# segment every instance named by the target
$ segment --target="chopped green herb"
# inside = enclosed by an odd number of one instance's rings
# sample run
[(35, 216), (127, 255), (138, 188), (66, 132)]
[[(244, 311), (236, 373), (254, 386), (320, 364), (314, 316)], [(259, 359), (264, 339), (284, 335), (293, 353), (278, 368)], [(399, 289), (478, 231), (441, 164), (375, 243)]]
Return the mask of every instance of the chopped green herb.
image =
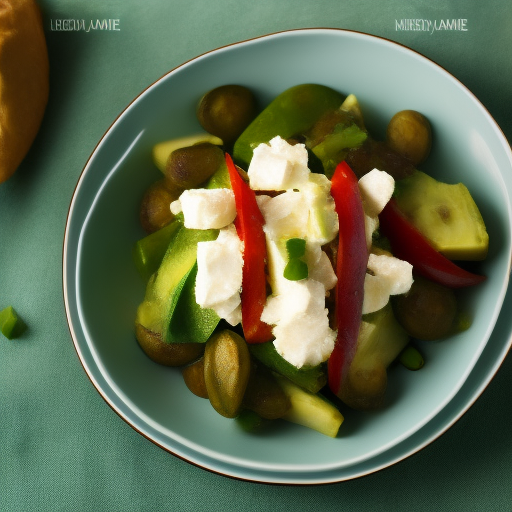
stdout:
[(306, 244), (306, 240), (301, 238), (291, 238), (286, 241), (286, 248), (288, 255), (290, 259), (295, 258), (302, 258), (305, 254)]
[(308, 268), (306, 263), (300, 259), (305, 255), (306, 247), (306, 240), (301, 238), (291, 238), (286, 241), (286, 249), (288, 254), (289, 260), (283, 272), (283, 275), (286, 279), (294, 281), (305, 279), (308, 277)]
[(303, 261), (297, 258), (291, 258), (287, 264), (283, 272), (283, 276), (287, 279), (292, 281), (296, 281), (308, 278), (308, 268), (307, 264)]

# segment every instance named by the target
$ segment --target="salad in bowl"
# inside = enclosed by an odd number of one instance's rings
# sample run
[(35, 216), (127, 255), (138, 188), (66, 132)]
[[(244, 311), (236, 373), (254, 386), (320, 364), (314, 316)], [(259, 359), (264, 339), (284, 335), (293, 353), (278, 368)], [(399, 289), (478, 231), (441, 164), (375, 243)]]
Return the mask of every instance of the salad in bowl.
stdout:
[(147, 234), (134, 245), (134, 262), (147, 284), (134, 320), (136, 340), (149, 358), (160, 364), (177, 368), (191, 393), (208, 401), (221, 416), (234, 419), (247, 431), (256, 431), (281, 419), (304, 425), (330, 437), (337, 437), (347, 408), (367, 411), (384, 407), (388, 373), (397, 362), (412, 370), (421, 370), (424, 360), (417, 342), (441, 340), (471, 327), (471, 314), (458, 299), (466, 287), (478, 287), (486, 278), (478, 269), (488, 252), (489, 236), (478, 207), (465, 184), (447, 184), (420, 170), (433, 145), (432, 128), (426, 116), (414, 110), (400, 110), (388, 122), (385, 140), (378, 140), (367, 125), (356, 94), (347, 95), (324, 85), (305, 83), (284, 90), (262, 109), (258, 106), (253, 92), (244, 86), (229, 83), (212, 89), (200, 99), (196, 113), (204, 132), (160, 142), (153, 147), (153, 161), (163, 175), (145, 191), (140, 208), (140, 222)]

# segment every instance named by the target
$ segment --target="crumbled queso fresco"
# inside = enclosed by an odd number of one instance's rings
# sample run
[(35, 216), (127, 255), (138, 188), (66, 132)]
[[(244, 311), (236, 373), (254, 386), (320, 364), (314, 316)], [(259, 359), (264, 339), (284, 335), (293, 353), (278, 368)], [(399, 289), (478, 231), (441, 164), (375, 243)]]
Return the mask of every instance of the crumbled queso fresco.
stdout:
[[(339, 222), (330, 192), (330, 182), (324, 175), (312, 173), (308, 167), (308, 155), (304, 144), (290, 145), (279, 136), (255, 148), (248, 172), (250, 188), (261, 192), (256, 199), (265, 221), (264, 230), (266, 239), (269, 281), (272, 292), (263, 310), (261, 320), (272, 325), (276, 350), (289, 362), (299, 368), (308, 365), (314, 366), (328, 359), (334, 347), (336, 332), (330, 328), (325, 299), (335, 286), (337, 279), (330, 260), (321, 247), (337, 237)], [(198, 243), (196, 301), (201, 307), (210, 308), (232, 325), (241, 322), (240, 293), (242, 282), (243, 248), (233, 224), (236, 214), (234, 197), (231, 189), (195, 189), (185, 191), (171, 206), (173, 213), (183, 211), (185, 227), (196, 229), (220, 229), (217, 240)], [(366, 275), (363, 314), (376, 311), (387, 304), (390, 295), (407, 292), (412, 283), (412, 266), (388, 254), (370, 254), (368, 267), (371, 272)], [(375, 169), (360, 179), (360, 189), (364, 207), (367, 244), (370, 252), (373, 231), (378, 228), (378, 215), (390, 199), (394, 189), (394, 179), (386, 173)], [(288, 238), (302, 238), (306, 240), (306, 253), (304, 257), (308, 267), (308, 278), (291, 282), (283, 276), (288, 257), (285, 245)]]

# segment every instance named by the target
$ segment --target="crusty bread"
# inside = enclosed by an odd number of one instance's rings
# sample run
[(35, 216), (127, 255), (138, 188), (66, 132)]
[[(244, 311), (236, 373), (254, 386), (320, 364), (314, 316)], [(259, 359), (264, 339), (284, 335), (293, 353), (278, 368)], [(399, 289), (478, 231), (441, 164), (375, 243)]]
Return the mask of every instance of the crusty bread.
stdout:
[(16, 170), (28, 151), (40, 127), (48, 99), (49, 89), (49, 66), (47, 49), (41, 14), (35, 0), (2, 0), (0, 4), (0, 183), (8, 179)]

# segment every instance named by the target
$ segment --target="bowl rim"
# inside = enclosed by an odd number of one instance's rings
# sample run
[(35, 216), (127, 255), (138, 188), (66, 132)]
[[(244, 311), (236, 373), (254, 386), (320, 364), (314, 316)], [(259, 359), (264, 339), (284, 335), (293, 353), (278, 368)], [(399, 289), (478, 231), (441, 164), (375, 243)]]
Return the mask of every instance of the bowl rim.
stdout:
[[(313, 480), (307, 481), (294, 481), (293, 477), (280, 479), (279, 471), (271, 473), (274, 478), (268, 479), (257, 476), (251, 477), (239, 475), (232, 471), (212, 468), (206, 463), (195, 461), (172, 450), (147, 434), (133, 423), (106, 394), (86, 362), (73, 324), (67, 278), (69, 272), (68, 257), (68, 248), (73, 211), (84, 178), (98, 150), (123, 115), (154, 86), (181, 68), (210, 54), (222, 51), (229, 48), (294, 33), (345, 33), (381, 41), (399, 47), (424, 59), (451, 77), (483, 110), (507, 146), (509, 158), (512, 164), (512, 152), (508, 141), (501, 128), (487, 109), (472, 92), (459, 80), (442, 66), (420, 52), (400, 43), (385, 37), (349, 29), (326, 27), (306, 27), (277, 31), (230, 43), (204, 52), (189, 59), (174, 67), (148, 85), (127, 104), (115, 118), (96, 144), (80, 173), (72, 195), (66, 218), (62, 254), (63, 295), (67, 325), (79, 360), (86, 374), (96, 390), (113, 411), (138, 433), (167, 452), (195, 466), (210, 472), (238, 480), (258, 483), (294, 485), (314, 485), (340, 482), (362, 477), (389, 467), (420, 451), (438, 438), (460, 419), (482, 394), (501, 366), (512, 345), (512, 331), (499, 359), (495, 361), (493, 368), (482, 381), (470, 400), (441, 427), (412, 449), (408, 450), (384, 463), (352, 475), (339, 478), (326, 478), (320, 481)], [(343, 467), (344, 469), (363, 464), (379, 455), (386, 454), (402, 444), (408, 439), (424, 429), (443, 411), (447, 409), (449, 405), (460, 392), (460, 387), (453, 397), (431, 418), (417, 430), (389, 448), (360, 462)], [(506, 291), (512, 263), (509, 254)], [(497, 318), (501, 313), (505, 299), (503, 299)], [(465, 379), (464, 384), (474, 370), (474, 366)]]

